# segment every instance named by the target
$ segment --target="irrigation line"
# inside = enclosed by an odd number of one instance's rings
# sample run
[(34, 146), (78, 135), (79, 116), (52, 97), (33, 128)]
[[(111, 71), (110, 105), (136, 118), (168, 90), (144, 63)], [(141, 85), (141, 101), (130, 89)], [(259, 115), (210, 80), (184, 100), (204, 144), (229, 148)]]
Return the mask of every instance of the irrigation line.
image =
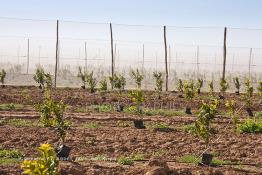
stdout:
[[(176, 28), (201, 29), (224, 29), (225, 26), (180, 26), (166, 25), (167, 27), (172, 28)], [(57, 20), (58, 19), (53, 20), (49, 19), (42, 19), (24, 18), (10, 17), (0, 16), (0, 19), (13, 20), (30, 21), (35, 21), (41, 22), (39, 21), (52, 22), (56, 22)], [(164, 25), (159, 25), (161, 24), (156, 25), (152, 25), (148, 24), (149, 25), (137, 24), (130, 24), (118, 23), (114, 23), (112, 22), (113, 25), (125, 26), (134, 27), (160, 27), (160, 31)], [(64, 22), (77, 23), (81, 23), (99, 25), (108, 25), (111, 23), (107, 22), (92, 22), (82, 21), (64, 20), (60, 20), (58, 21)], [(227, 27), (228, 29), (243, 30), (262, 30), (262, 28), (254, 28), (236, 27)]]
[[(23, 36), (13, 35), (3, 36), (2, 34), (1, 38), (11, 38), (18, 39), (16, 38), (26, 39), (45, 40), (55, 40), (55, 37), (41, 36)], [(162, 45), (162, 42), (154, 41), (145, 41), (119, 40), (115, 40), (115, 42), (123, 44), (145, 44), (145, 43), (157, 45)], [(83, 41), (95, 41), (106, 42), (111, 41), (107, 39), (95, 38), (93, 39), (89, 38), (82, 38), (66, 37), (62, 37), (61, 35), (60, 40), (64, 40)], [(215, 47), (219, 48), (224, 46), (219, 45), (215, 45), (201, 44), (203, 45), (195, 44), (178, 43), (174, 43), (170, 45), (179, 46), (196, 47), (196, 46), (203, 47)], [(226, 48), (231, 49), (250, 49), (250, 47), (234, 46), (229, 46)], [(252, 49), (262, 49), (261, 47), (252, 47)]]
[[(117, 159), (115, 158), (107, 158), (103, 160), (100, 160), (95, 157), (91, 157), (90, 156), (86, 157), (83, 157), (82, 160), (87, 161), (98, 161), (113, 162), (117, 162)], [(217, 165), (217, 166), (221, 166), (223, 165), (227, 166), (234, 165), (241, 165), (250, 166), (259, 167), (259, 164), (249, 163), (244, 163), (233, 162), (229, 163), (222, 163)], [(193, 163), (187, 163), (179, 161), (175, 159), (173, 160), (165, 160), (168, 164), (168, 162), (172, 163), (187, 164), (185, 165), (191, 164), (195, 164)], [(139, 160), (132, 160), (135, 162), (148, 162), (151, 160), (149, 159), (143, 159)], [(78, 163), (78, 160), (77, 162), (75, 158), (75, 160), (69, 159), (69, 161), (73, 161), (74, 163)], [(81, 163), (81, 157), (78, 158), (80, 158), (79, 160)]]
[(36, 21), (34, 22), (38, 21), (39, 23), (39, 21), (52, 22), (56, 22), (56, 20), (51, 20), (43, 19), (39, 19), (27, 18), (23, 18), (9, 17), (0, 16), (0, 19), (14, 20), (29, 21)]

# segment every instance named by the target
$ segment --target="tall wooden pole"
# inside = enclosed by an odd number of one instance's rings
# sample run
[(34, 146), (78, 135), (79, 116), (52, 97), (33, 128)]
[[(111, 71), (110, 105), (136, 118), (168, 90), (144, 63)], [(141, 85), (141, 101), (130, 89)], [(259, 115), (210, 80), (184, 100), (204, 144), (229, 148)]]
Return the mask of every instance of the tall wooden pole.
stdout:
[(169, 44), (169, 50), (168, 48), (169, 52), (168, 56), (169, 54), (169, 69), (168, 69), (170, 74), (171, 70), (171, 46)]
[(40, 67), (41, 61), (41, 46), (39, 46), (38, 60), (38, 63)]
[(60, 46), (60, 40), (58, 40), (58, 50), (57, 63), (57, 70), (60, 70), (60, 48), (61, 44)]
[(249, 62), (249, 78), (251, 78), (251, 63), (253, 52), (252, 54), (253, 50), (254, 49), (250, 48)]
[(114, 63), (113, 67), (114, 65), (114, 71), (116, 68), (117, 54), (117, 46), (115, 42), (114, 47)]
[[(111, 43), (111, 75), (113, 79), (114, 76), (114, 52), (113, 37), (112, 25), (110, 22), (110, 29)], [(113, 90), (114, 84), (113, 86), (113, 82), (111, 83), (112, 87), (111, 87)]]
[(119, 71), (120, 69), (120, 52), (118, 48), (117, 50), (117, 56), (118, 64), (117, 67)]
[(222, 79), (225, 80), (225, 74), (226, 68), (226, 64), (227, 50), (226, 41), (227, 43), (227, 27), (225, 27), (224, 30), (224, 39), (223, 54), (223, 66)]
[(197, 55), (196, 53), (197, 59), (197, 76), (199, 79), (199, 46), (197, 46)]
[(87, 71), (87, 45), (85, 41), (85, 71)]
[(26, 71), (28, 75), (29, 71), (29, 64), (30, 50), (30, 42), (28, 38), (27, 41), (27, 71)]
[(166, 32), (166, 26), (164, 26), (164, 40), (165, 54), (165, 64), (166, 78), (166, 91), (168, 91), (168, 69), (167, 56), (168, 52), (167, 54), (167, 47)]
[(143, 43), (142, 50), (142, 73), (144, 73), (144, 62), (145, 54), (144, 45)]
[(232, 70), (231, 71), (233, 75), (234, 69), (235, 58), (235, 54), (233, 54), (232, 65)]
[(19, 45), (17, 53), (18, 61), (17, 59), (18, 66), (20, 63), (20, 45)]
[(57, 83), (57, 79), (58, 65), (58, 56), (59, 52), (58, 54), (59, 50), (59, 20), (57, 20), (56, 27), (56, 57), (55, 70), (55, 74), (54, 87), (56, 88)]

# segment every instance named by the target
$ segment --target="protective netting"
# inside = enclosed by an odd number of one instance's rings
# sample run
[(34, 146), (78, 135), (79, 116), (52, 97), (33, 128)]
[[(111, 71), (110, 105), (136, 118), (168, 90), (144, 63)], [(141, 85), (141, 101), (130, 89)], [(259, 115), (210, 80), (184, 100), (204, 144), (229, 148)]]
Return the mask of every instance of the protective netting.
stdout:
[[(40, 66), (55, 76), (56, 50), (56, 21), (21, 19), (0, 18), (1, 27), (0, 30), (0, 68), (7, 70), (7, 78), (6, 83), (13, 85), (34, 85), (33, 75), (37, 67)], [(202, 76), (207, 82), (213, 80), (218, 81), (222, 74), (223, 60), (223, 55), (224, 27), (193, 27), (167, 26), (166, 28), (169, 83), (170, 89), (173, 89), (178, 79), (195, 79)], [(77, 77), (78, 67), (94, 72), (97, 79), (111, 75), (111, 47), (110, 24), (108, 24), (67, 21), (59, 21), (59, 30), (58, 65), (57, 86), (75, 87), (81, 85), (81, 81)], [(114, 63), (115, 72), (124, 74), (127, 80), (127, 87), (132, 88), (136, 85), (130, 76), (130, 71), (137, 68), (144, 72), (145, 78), (143, 88), (150, 89), (154, 88), (154, 83), (152, 75), (153, 71), (162, 71), (164, 76), (165, 69), (164, 26), (158, 26), (129, 25), (119, 24), (112, 24)], [(262, 70), (262, 29), (227, 28), (227, 48), (226, 77), (231, 80), (233, 76), (248, 77), (252, 77), (255, 83), (261, 80)]]

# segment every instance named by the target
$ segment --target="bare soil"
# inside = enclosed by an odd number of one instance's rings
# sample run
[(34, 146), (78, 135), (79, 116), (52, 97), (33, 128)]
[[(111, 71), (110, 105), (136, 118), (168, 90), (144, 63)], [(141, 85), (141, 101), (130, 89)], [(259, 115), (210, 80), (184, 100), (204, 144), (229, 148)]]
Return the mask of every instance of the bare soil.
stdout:
[[(132, 122), (138, 116), (121, 113), (77, 113), (73, 110), (66, 112), (65, 117), (73, 123), (66, 136), (66, 144), (72, 149), (70, 155), (70, 161), (60, 161), (60, 166), (62, 174), (68, 174), (79, 175), (83, 174), (90, 175), (116, 175), (123, 174), (132, 175), (153, 174), (157, 171), (168, 174), (226, 174), (231, 175), (258, 174), (262, 174), (262, 134), (244, 134), (236, 133), (230, 119), (226, 118), (216, 118), (213, 124), (215, 132), (211, 142), (209, 152), (213, 153), (217, 159), (228, 161), (228, 164), (214, 167), (209, 167), (192, 164), (179, 162), (180, 158), (186, 155), (191, 155), (200, 156), (205, 150), (205, 144), (199, 138), (192, 134), (185, 132), (183, 128), (187, 124), (194, 122), (196, 116), (174, 116), (170, 117), (158, 116), (144, 116), (143, 119), (145, 121), (146, 129), (135, 129)], [(0, 111), (0, 119), (21, 118), (35, 122), (32, 126), (27, 126), (17, 127), (7, 124), (0, 126), (0, 143), (3, 148), (8, 149), (17, 149), (24, 153), (24, 157), (36, 157), (37, 153), (36, 148), (42, 143), (50, 143), (54, 145), (58, 144), (58, 139), (53, 128), (46, 128), (38, 126), (39, 114), (32, 109), (25, 109), (18, 111)], [(117, 92), (111, 92), (105, 95), (106, 99), (104, 101), (99, 93), (91, 94), (81, 89), (57, 89), (54, 93), (55, 97), (72, 106), (84, 106), (94, 104), (111, 104), (118, 101)], [(32, 105), (41, 100), (42, 92), (38, 89), (34, 87), (7, 87), (5, 88), (0, 88), (0, 104), (5, 103), (15, 103), (28, 105)], [(154, 92), (146, 92), (146, 98), (145, 105), (153, 107), (154, 102), (161, 102), (164, 107), (168, 108), (168, 102), (173, 103), (174, 109), (179, 110), (185, 108), (185, 99), (179, 98), (177, 93), (172, 93), (164, 94), (160, 100), (156, 100)], [(0, 165), (0, 175), (11, 174), (17, 175), (22, 173), (18, 162), (14, 164), (7, 164)], [(135, 161), (133, 165), (119, 165), (115, 160), (121, 156), (133, 156), (138, 154), (143, 155), (143, 161)], [(154, 129), (155, 124), (166, 123), (173, 129), (169, 132), (164, 132)], [(152, 166), (152, 159), (156, 157), (167, 162), (167, 167)], [(197, 110), (206, 94), (203, 94), (191, 103), (193, 110)], [(240, 97), (233, 94), (227, 94), (226, 99), (235, 99), (240, 107), (244, 104)], [(120, 99), (123, 104), (127, 105), (131, 104), (126, 95), (122, 95)], [(105, 156), (110, 159), (106, 161), (96, 160), (93, 159), (99, 156)], [(97, 124), (96, 128), (88, 127), (83, 124), (92, 122)], [(252, 108), (256, 111), (261, 110), (257, 104)], [(254, 101), (258, 101), (259, 97), (255, 96)], [(224, 106), (220, 105), (220, 110), (223, 111)], [(80, 162), (79, 158), (84, 158)]]

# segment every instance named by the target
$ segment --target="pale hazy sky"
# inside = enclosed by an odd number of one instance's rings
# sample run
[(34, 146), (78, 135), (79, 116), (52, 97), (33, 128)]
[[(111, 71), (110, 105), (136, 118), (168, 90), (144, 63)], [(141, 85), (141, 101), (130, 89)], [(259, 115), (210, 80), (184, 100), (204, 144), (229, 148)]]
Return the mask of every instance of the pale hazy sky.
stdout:
[[(216, 29), (202, 29), (168, 28), (168, 44), (171, 45), (171, 52), (173, 61), (181, 61), (190, 63), (195, 63), (196, 59), (197, 46), (200, 45), (199, 60), (203, 63), (208, 62), (214, 64), (222, 61), (222, 51), (221, 47), (223, 42), (223, 27), (258, 28), (262, 28), (262, 0), (0, 0), (0, 37), (5, 35), (6, 39), (0, 42), (0, 59), (4, 60), (8, 59), (16, 62), (19, 61), (25, 63), (27, 51), (27, 38), (30, 38), (31, 43), (30, 48), (30, 57), (33, 61), (32, 66), (41, 61), (47, 59), (54, 60), (54, 47), (55, 41), (48, 40), (43, 41), (49, 37), (55, 38), (55, 22), (42, 22), (16, 21), (1, 19), (1, 17), (22, 18), (55, 20), (78, 21), (101, 23), (110, 23), (149, 25), (159, 25), (161, 28), (146, 28), (123, 26), (113, 26), (114, 34), (114, 39), (121, 41), (136, 41), (139, 43), (117, 43), (118, 60), (121, 60), (120, 64), (139, 65), (142, 57), (142, 44), (145, 44), (145, 56), (149, 61), (152, 66), (156, 66), (160, 63), (155, 61), (157, 59), (163, 60), (163, 38), (161, 26), (165, 25), (172, 26), (217, 26), (222, 28)], [(78, 23), (65, 23), (61, 22), (60, 29), (60, 36), (67, 38), (79, 38), (83, 40), (61, 40), (61, 59), (66, 64), (71, 64), (73, 59), (76, 64), (82, 64), (84, 57), (84, 45), (85, 39), (96, 39), (109, 40), (110, 38), (108, 26), (90, 25)], [(243, 49), (228, 49), (228, 62), (233, 63), (236, 58), (243, 65), (247, 64), (250, 47), (258, 48), (262, 48), (262, 30), (247, 30), (229, 29), (228, 36), (228, 47), (247, 47)], [(104, 59), (110, 63), (110, 46), (108, 41), (92, 42), (87, 41), (88, 58), (93, 59)], [(254, 64), (260, 64), (262, 59), (262, 50), (258, 49), (254, 49)], [(8, 36), (20, 36), (24, 37), (19, 42), (16, 38), (12, 40)], [(146, 41), (159, 42), (160, 45), (151, 45)], [(214, 45), (219, 47), (214, 48), (210, 47), (205, 48), (205, 45)], [(186, 44), (193, 45), (183, 48)], [(127, 62), (133, 61), (137, 63)]]
[(134, 24), (180, 25), (193, 26), (222, 26), (245, 27), (262, 27), (262, 1), (260, 0), (0, 0), (0, 16), (42, 19), (57, 19), (96, 22), (108, 22)]

